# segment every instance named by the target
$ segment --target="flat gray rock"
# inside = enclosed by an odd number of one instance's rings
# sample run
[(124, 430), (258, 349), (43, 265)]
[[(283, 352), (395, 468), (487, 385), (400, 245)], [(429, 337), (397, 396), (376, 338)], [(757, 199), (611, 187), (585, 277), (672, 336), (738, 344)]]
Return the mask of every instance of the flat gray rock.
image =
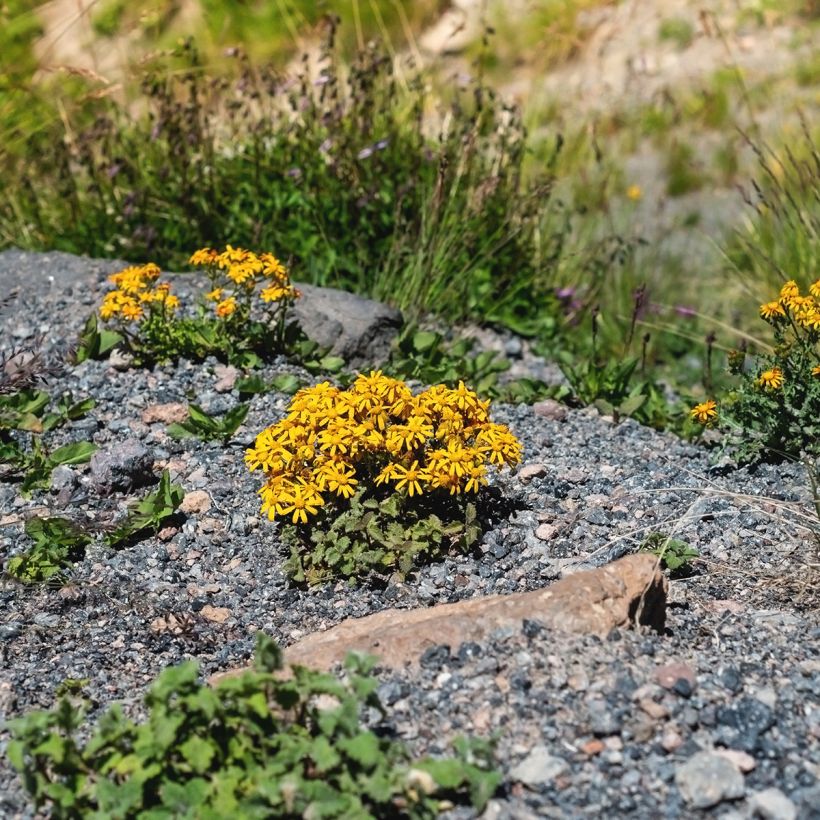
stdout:
[(381, 303), (340, 290), (296, 283), (303, 296), (294, 305), (294, 315), (308, 337), (324, 347), (329, 347), (332, 354), (342, 357), (353, 368), (382, 363), (388, 358), (391, 344), (402, 326), (402, 316), (400, 312)]

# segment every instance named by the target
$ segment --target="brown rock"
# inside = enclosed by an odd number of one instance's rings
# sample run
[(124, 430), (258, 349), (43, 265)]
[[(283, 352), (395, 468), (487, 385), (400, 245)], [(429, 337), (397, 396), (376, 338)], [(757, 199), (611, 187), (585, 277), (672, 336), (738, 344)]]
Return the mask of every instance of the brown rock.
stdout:
[(229, 392), (233, 389), (239, 375), (239, 371), (234, 367), (230, 365), (225, 365), (219, 364), (214, 367), (214, 373), (217, 378), (214, 386), (215, 391), (222, 393)]
[(546, 399), (533, 404), (533, 413), (547, 419), (554, 421), (564, 421), (568, 413), (567, 408), (559, 402), (551, 399)]
[(658, 667), (655, 671), (655, 677), (659, 684), (666, 689), (672, 689), (679, 679), (683, 679), (694, 689), (697, 680), (695, 671), (690, 667), (682, 663), (674, 663), (662, 667)]
[(180, 511), (187, 515), (207, 512), (211, 507), (211, 499), (207, 492), (200, 490), (196, 490), (186, 493), (179, 507)]
[(543, 476), (546, 472), (546, 467), (542, 464), (528, 464), (521, 467), (516, 476), (522, 481), (528, 481), (536, 477)]
[(484, 641), (496, 630), (507, 628), (520, 629), (524, 619), (537, 620), (546, 628), (573, 633), (590, 633), (605, 636), (614, 628), (640, 623), (663, 629), (667, 583), (658, 567), (656, 558), (648, 554), (634, 554), (603, 567), (564, 578), (541, 590), (473, 599), (414, 610), (385, 610), (360, 619), (349, 619), (323, 632), (307, 636), (286, 649), (286, 662), (325, 670), (342, 661), (349, 651), (358, 650), (378, 655), (381, 665), (395, 668), (417, 662), (423, 651), (431, 646), (445, 644), (455, 648), (467, 641)]
[(679, 749), (683, 744), (683, 739), (677, 731), (669, 727), (663, 734), (661, 741), (661, 745), (666, 752), (671, 754)]
[(754, 757), (746, 752), (740, 750), (730, 749), (716, 749), (715, 753), (727, 759), (741, 772), (745, 774), (750, 772), (756, 768), (756, 761)]
[(539, 540), (548, 541), (553, 539), (559, 530), (555, 525), (548, 523), (544, 523), (539, 525), (535, 531), (535, 535)]
[(585, 743), (581, 748), (582, 753), (591, 757), (600, 754), (604, 749), (604, 743), (598, 739), (594, 739)]
[(213, 622), (222, 624), (230, 617), (231, 613), (230, 609), (223, 607), (214, 607), (210, 605), (204, 605), (200, 611), (200, 615), (206, 619)]
[(664, 705), (649, 698), (644, 698), (638, 703), (643, 711), (652, 718), (659, 720), (668, 716), (668, 710)]
[(144, 408), (141, 414), (141, 419), (144, 424), (161, 423), (168, 424), (181, 422), (186, 420), (188, 416), (188, 409), (186, 404), (176, 403), (154, 404)]

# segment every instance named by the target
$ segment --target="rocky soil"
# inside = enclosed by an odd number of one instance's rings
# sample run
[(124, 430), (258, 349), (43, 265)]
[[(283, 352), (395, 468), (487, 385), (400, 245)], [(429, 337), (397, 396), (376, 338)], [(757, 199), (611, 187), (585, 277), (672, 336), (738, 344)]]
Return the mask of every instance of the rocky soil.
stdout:
[[(257, 431), (280, 416), (289, 398), (275, 393), (253, 397), (247, 421), (227, 446), (169, 439), (165, 421), (190, 399), (215, 413), (238, 403), (231, 373), (214, 361), (138, 370), (90, 360), (52, 379), (48, 390), (97, 400), (90, 414), (53, 434), (51, 445), (90, 439), (101, 448), (93, 464), (56, 470), (53, 490), (24, 499), (16, 483), (0, 483), (0, 561), (25, 550), (24, 521), (33, 515), (58, 514), (84, 521), (113, 518), (166, 469), (187, 491), (182, 518), (153, 537), (117, 552), (92, 547), (63, 589), (29, 589), (4, 580), (0, 592), (0, 719), (53, 703), (57, 687), (66, 679), (88, 679), (84, 691), (98, 711), (115, 699), (136, 710), (146, 686), (164, 666), (196, 657), (207, 676), (248, 663), (256, 630), (265, 629), (285, 646), (353, 617), (533, 590), (636, 551), (654, 531), (686, 541), (701, 554), (688, 574), (670, 579), (664, 630), (616, 628), (604, 634), (572, 634), (530, 618), (475, 639), (428, 645), (411, 665), (379, 671), (388, 724), (418, 753), (447, 753), (456, 734), (495, 736), (504, 785), (483, 815), (488, 818), (631, 817), (820, 818), (820, 621), (818, 617), (816, 529), (806, 475), (796, 464), (740, 469), (725, 461), (715, 465), (707, 450), (627, 421), (616, 425), (593, 410), (571, 410), (552, 404), (496, 407), (495, 418), (510, 425), (525, 447), (523, 467), (496, 482), (515, 510), (495, 523), (474, 555), (449, 558), (380, 589), (331, 584), (307, 591), (288, 586), (277, 529), (259, 514), (256, 477), (247, 471), (241, 457)], [(47, 348), (72, 341), (104, 289), (104, 276), (120, 265), (61, 255), (0, 253), (0, 293), (20, 285), (20, 296), (1, 318), (0, 348), (7, 350), (42, 335)], [(0, 817), (32, 817), (15, 774), (0, 755)], [(279, 358), (264, 369), (267, 378), (287, 371), (311, 377)]]

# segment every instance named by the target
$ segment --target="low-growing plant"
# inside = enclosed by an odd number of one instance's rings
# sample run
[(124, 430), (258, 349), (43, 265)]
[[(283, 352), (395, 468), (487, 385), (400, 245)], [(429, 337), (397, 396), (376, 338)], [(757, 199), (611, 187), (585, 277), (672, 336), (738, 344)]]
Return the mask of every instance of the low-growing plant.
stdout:
[(188, 417), (185, 421), (170, 424), (167, 428), (167, 434), (174, 438), (196, 438), (206, 441), (220, 441), (226, 444), (246, 418), (249, 408), (248, 404), (238, 404), (219, 418), (208, 414), (199, 405), (191, 404), (188, 407)]
[(37, 711), (11, 721), (7, 753), (38, 809), (47, 809), (53, 818), (98, 817), (189, 817), (374, 818), (434, 818), (444, 804), (469, 803), (480, 812), (500, 784), (501, 776), (492, 769), (492, 754), (487, 745), (460, 741), (454, 758), (413, 760), (402, 743), (362, 726), (361, 713), (364, 706), (383, 711), (376, 695), (377, 681), (370, 675), (374, 660), (349, 654), (344, 678), (295, 666), (288, 680), (277, 674), (282, 668), (281, 651), (268, 637), (258, 635), (254, 669), (211, 687), (199, 682), (198, 666), (192, 661), (163, 670), (145, 696), (147, 718), (139, 724), (125, 717), (120, 706), (113, 705), (99, 720), (89, 741), (79, 741), (85, 709), (66, 696), (51, 711)]
[(7, 575), (25, 584), (62, 583), (65, 570), (84, 556), (86, 546), (93, 540), (92, 535), (70, 520), (62, 517), (30, 518), (25, 525), (25, 533), (34, 543), (25, 553), (10, 558), (4, 569)]
[(121, 547), (131, 542), (144, 533), (155, 534), (167, 519), (175, 513), (184, 496), (184, 490), (182, 486), (171, 481), (169, 472), (164, 470), (156, 489), (152, 490), (141, 500), (131, 505), (123, 519), (105, 534), (104, 542), (111, 547)]
[(782, 286), (777, 298), (760, 306), (760, 317), (771, 326), (775, 343), (770, 352), (749, 356), (739, 350), (729, 355), (729, 370), (741, 380), (739, 386), (724, 398), (719, 408), (714, 400), (698, 404), (690, 413), (700, 423), (721, 425), (726, 432), (730, 446), (741, 461), (800, 459), (802, 453), (815, 458), (820, 452), (820, 303), (820, 280), (815, 281), (804, 295), (793, 279)]
[(376, 371), (358, 376), (347, 391), (325, 382), (299, 391), (290, 404), (286, 418), (262, 431), (245, 457), (250, 469), (263, 471), (262, 510), (271, 518), (291, 518), (283, 528), (284, 540), (292, 547), (291, 570), (295, 578), (315, 583), (335, 575), (355, 579), (392, 571), (407, 572), (417, 555), (436, 556), (455, 548), (470, 549), (481, 534), (473, 501), (488, 483), (489, 469), (518, 463), (522, 447), (507, 426), (489, 422), (489, 401), (483, 401), (461, 381), (455, 390), (441, 384), (414, 395), (406, 384)]
[[(105, 296), (99, 311), (100, 318), (113, 327), (127, 351), (139, 363), (171, 361), (183, 355), (196, 360), (211, 355), (244, 365), (257, 363), (261, 355), (273, 355), (285, 348), (287, 310), (300, 293), (292, 286), (286, 267), (271, 253), (258, 254), (228, 245), (222, 253), (206, 248), (195, 252), (189, 260), (192, 265), (204, 267), (209, 283), (208, 291), (199, 299), (193, 316), (178, 316), (180, 301), (167, 282), (159, 282), (160, 268), (152, 263), (124, 269), (108, 278), (117, 287)], [(81, 350), (103, 351), (112, 340), (97, 335), (96, 327), (88, 326), (84, 334), (92, 340)]]
[[(97, 448), (92, 442), (72, 442), (50, 450), (43, 442), (42, 435), (54, 430), (72, 420), (82, 418), (95, 404), (92, 398), (76, 401), (69, 395), (61, 396), (55, 404), (46, 391), (30, 387), (0, 395), (0, 465), (4, 473), (21, 481), (21, 492), (27, 497), (34, 489), (48, 489), (51, 483), (51, 475), (56, 466), (86, 463)], [(23, 438), (23, 434), (29, 434), (28, 444)]]
[(95, 524), (83, 525), (63, 517), (30, 518), (25, 525), (25, 533), (35, 543), (24, 552), (9, 559), (4, 569), (5, 575), (23, 583), (60, 585), (65, 581), (67, 569), (84, 557), (87, 546), (102, 536), (102, 543), (111, 548), (121, 548), (134, 542), (143, 534), (155, 532), (176, 511), (184, 495), (182, 486), (171, 483), (169, 472), (165, 471), (157, 488), (147, 494), (145, 498), (131, 505), (123, 518), (112, 527), (101, 527)]
[(690, 568), (692, 562), (699, 557), (699, 551), (682, 540), (669, 537), (660, 532), (654, 532), (649, 534), (641, 545), (640, 549), (659, 557), (667, 569), (674, 574), (683, 574)]

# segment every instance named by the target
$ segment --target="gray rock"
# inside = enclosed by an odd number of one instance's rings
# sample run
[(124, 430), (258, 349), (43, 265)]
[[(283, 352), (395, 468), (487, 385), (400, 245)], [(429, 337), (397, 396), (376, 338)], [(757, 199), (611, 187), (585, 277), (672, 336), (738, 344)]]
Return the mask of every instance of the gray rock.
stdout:
[(759, 817), (765, 820), (794, 820), (797, 816), (797, 809), (794, 803), (780, 790), (774, 787), (755, 793), (750, 800), (751, 817)]
[(510, 778), (527, 786), (536, 788), (550, 783), (568, 770), (568, 764), (563, 758), (552, 755), (546, 747), (538, 745), (532, 748), (528, 755), (510, 771)]
[(303, 295), (294, 304), (293, 315), (307, 336), (324, 347), (329, 347), (332, 354), (342, 357), (353, 368), (382, 363), (388, 358), (391, 344), (402, 324), (402, 317), (400, 312), (381, 303), (340, 290), (313, 286), (299, 283), (298, 288)]
[(77, 285), (85, 286), (91, 281), (95, 280), (102, 274), (112, 273), (124, 267), (126, 263), (116, 260), (98, 260), (62, 252), (32, 252), (10, 249), (0, 252), (0, 281), (4, 293), (18, 287), (30, 290), (34, 284), (41, 293), (50, 289), (56, 292), (63, 292), (67, 288)]
[(744, 777), (731, 762), (724, 757), (712, 752), (704, 751), (697, 753), (678, 768), (675, 774), (675, 781), (685, 801), (694, 808), (703, 809), (717, 805), (723, 801), (737, 799), (744, 795)]
[(110, 448), (97, 451), (92, 455), (90, 466), (92, 482), (96, 490), (102, 494), (108, 494), (117, 490), (129, 490), (151, 482), (153, 458), (148, 448), (137, 439), (128, 439)]
[(77, 485), (77, 475), (73, 469), (66, 465), (59, 465), (51, 472), (51, 487), (56, 493), (65, 490), (70, 491)]

